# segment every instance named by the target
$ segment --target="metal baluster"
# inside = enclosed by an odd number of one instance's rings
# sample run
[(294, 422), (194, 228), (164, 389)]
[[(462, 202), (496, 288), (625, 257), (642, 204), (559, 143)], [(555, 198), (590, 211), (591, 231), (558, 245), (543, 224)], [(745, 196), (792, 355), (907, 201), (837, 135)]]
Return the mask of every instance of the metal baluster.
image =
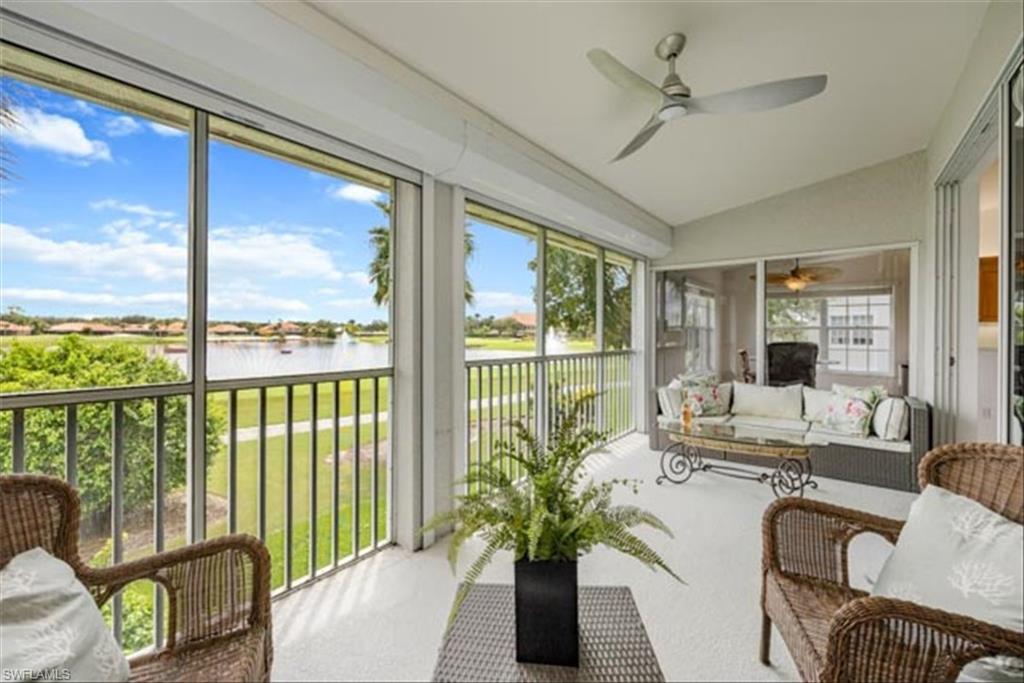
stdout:
[(291, 587), (292, 573), (292, 550), (293, 512), (292, 508), (294, 439), (293, 428), (293, 409), (294, 389), (293, 385), (286, 385), (285, 390), (285, 489), (283, 498), (285, 523), (284, 536), (284, 557), (283, 570), (286, 590)]
[[(112, 496), (111, 519), (112, 551), (112, 565), (120, 564), (123, 559), (123, 540), (122, 535), (123, 523), (124, 455), (124, 405), (122, 401), (115, 401), (113, 405), (112, 438), (112, 460), (111, 477)], [(115, 639), (120, 644), (122, 640), (122, 597), (119, 591), (112, 599), (112, 628)]]
[(495, 463), (495, 366), (487, 366), (487, 465)]
[(25, 471), (25, 443), (24, 420), (24, 408), (14, 408), (12, 411), (12, 454), (13, 458), (12, 463), (14, 473), (21, 473)]
[(338, 566), (339, 556), (340, 495), (339, 491), (340, 471), (340, 382), (334, 381), (333, 386), (332, 405), (332, 463), (333, 467), (332, 486), (332, 562), (334, 566)]
[[(465, 414), (466, 418), (465, 451), (465, 470), (467, 476), (471, 470), (472, 448), (472, 433), (473, 429), (472, 412), (472, 381), (473, 367), (469, 366), (466, 372), (466, 393)], [(467, 494), (469, 487), (467, 486)]]
[(258, 481), (257, 500), (258, 535), (261, 540), (266, 540), (266, 509), (267, 487), (267, 435), (266, 431), (267, 415), (267, 387), (260, 387), (258, 394), (257, 426), (258, 430), (258, 451), (257, 474)]
[[(498, 364), (498, 444), (504, 439), (504, 402), (505, 398), (504, 385), (504, 364)], [(504, 459), (501, 449), (499, 447), (499, 459), (497, 464), (500, 471), (504, 472), (507, 464)], [(493, 445), (492, 447), (492, 458), (493, 456)]]
[(378, 415), (379, 389), (378, 377), (373, 377), (372, 382), (372, 441), (373, 445), (372, 460), (371, 483), (372, 488), (371, 495), (372, 531), (371, 529), (372, 547), (377, 548), (379, 541), (379, 534), (378, 527), (379, 523), (378, 500), (378, 477), (379, 425)]
[(317, 568), (317, 551), (318, 529), (317, 521), (318, 503), (317, 495), (318, 483), (318, 465), (317, 461), (318, 439), (318, 386), (314, 381), (310, 386), (310, 406), (309, 463), (308, 467), (309, 487), (309, 540), (308, 544), (309, 556), (309, 578), (315, 577)]
[(353, 409), (353, 442), (352, 453), (353, 509), (352, 524), (353, 556), (358, 558), (360, 546), (360, 469), (359, 465), (360, 453), (360, 415), (361, 411), (360, 402), (360, 381), (357, 379), (353, 381), (354, 386)]
[[(164, 531), (165, 497), (164, 493), (165, 477), (165, 399), (158, 396), (155, 400), (154, 443), (153, 510), (154, 548), (157, 553), (163, 552), (165, 546)], [(162, 647), (164, 642), (164, 599), (163, 590), (159, 582), (153, 582), (154, 600), (154, 641), (157, 648)]]
[[(476, 417), (477, 427), (477, 469), (482, 465), (483, 451), (483, 431), (482, 402), (483, 384), (482, 386), (483, 366), (477, 366), (477, 413)], [(474, 492), (479, 492), (480, 488), (480, 484), (478, 480), (474, 486)]]
[(233, 534), (237, 532), (237, 453), (238, 449), (237, 434), (238, 425), (237, 404), (237, 391), (232, 389), (229, 393), (228, 410), (228, 433), (229, 437), (228, 446), (228, 520), (229, 533)]
[(385, 441), (388, 445), (385, 455), (387, 466), (387, 471), (385, 493), (385, 509), (387, 513), (385, 516), (385, 540), (390, 541), (392, 537), (392, 513), (393, 507), (392, 503), (393, 485), (394, 480), (392, 470), (393, 465), (392, 450), (392, 445), (395, 441), (390, 437), (391, 431), (390, 415), (394, 412), (391, 409), (393, 400), (392, 381), (390, 376), (384, 379), (383, 384), (387, 392), (388, 400), (387, 406), (389, 438)]
[[(516, 391), (515, 395), (516, 405), (516, 425), (515, 429), (518, 429), (518, 425), (523, 423), (523, 363), (518, 361), (515, 365), (516, 379)], [(518, 457), (522, 457), (522, 444), (517, 432), (513, 432), (515, 444), (515, 452)], [(521, 463), (515, 462), (515, 478), (518, 480), (521, 476)]]
[(77, 406), (74, 404), (70, 404), (65, 407), (65, 477), (69, 485), (73, 487), (77, 487), (78, 478), (77, 473), (77, 457), (78, 453), (77, 442)]

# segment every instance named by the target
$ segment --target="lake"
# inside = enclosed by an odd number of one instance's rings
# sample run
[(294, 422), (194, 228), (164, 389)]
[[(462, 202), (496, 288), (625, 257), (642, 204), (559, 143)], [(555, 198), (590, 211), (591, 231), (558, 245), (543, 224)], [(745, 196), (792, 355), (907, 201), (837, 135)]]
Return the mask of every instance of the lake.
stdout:
[[(247, 338), (241, 339), (210, 339), (207, 346), (207, 375), (212, 380), (248, 377), (292, 375), (387, 367), (389, 363), (389, 344), (362, 342), (344, 335), (334, 340), (297, 338), (280, 341)], [(188, 355), (181, 344), (167, 345), (155, 344), (147, 348), (150, 356), (161, 356), (175, 363), (187, 372)], [(467, 350), (467, 359), (508, 358), (530, 356), (531, 353), (507, 350), (471, 348)]]

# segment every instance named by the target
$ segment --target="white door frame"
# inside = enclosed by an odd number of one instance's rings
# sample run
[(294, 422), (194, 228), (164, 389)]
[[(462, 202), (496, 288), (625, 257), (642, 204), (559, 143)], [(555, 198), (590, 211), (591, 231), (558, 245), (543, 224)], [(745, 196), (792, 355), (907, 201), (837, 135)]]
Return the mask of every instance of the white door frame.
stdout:
[[(934, 181), (935, 199), (933, 266), (935, 276), (934, 307), (934, 347), (933, 444), (938, 445), (957, 441), (956, 417), (959, 410), (959, 396), (957, 359), (959, 354), (961, 235), (963, 223), (961, 195), (963, 188), (990, 149), (997, 146), (1000, 162), (1000, 191), (1003, 208), (1008, 205), (1009, 180), (1004, 168), (1009, 144), (1008, 128), (1009, 84), (1022, 63), (1022, 43), (1018, 41), (967, 130)], [(1008, 441), (1010, 426), (1010, 331), (1008, 309), (1010, 281), (1008, 267), (1009, 212), (1004, 210), (1000, 217), (1000, 228), (1004, 238), (1000, 246), (999, 329), (997, 400), (997, 432), (1000, 439)]]

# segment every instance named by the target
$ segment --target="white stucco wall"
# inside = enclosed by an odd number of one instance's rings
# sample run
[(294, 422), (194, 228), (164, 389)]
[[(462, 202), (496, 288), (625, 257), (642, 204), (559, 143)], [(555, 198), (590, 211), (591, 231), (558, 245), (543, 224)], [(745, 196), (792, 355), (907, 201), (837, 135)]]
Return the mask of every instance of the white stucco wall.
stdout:
[(874, 246), (920, 240), (926, 228), (925, 153), (917, 152), (685, 224), (675, 228), (672, 251), (665, 257), (654, 262), (656, 266), (691, 264), (752, 257), (786, 256), (817, 251)]

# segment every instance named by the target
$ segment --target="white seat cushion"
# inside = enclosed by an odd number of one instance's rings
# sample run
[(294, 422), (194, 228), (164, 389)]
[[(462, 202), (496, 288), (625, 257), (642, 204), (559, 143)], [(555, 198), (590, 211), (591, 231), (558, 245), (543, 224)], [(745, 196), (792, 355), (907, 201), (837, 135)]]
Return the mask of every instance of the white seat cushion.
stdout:
[[(967, 616), (1017, 632), (1024, 630), (1024, 528), (973, 500), (935, 486), (928, 486), (911, 506), (907, 522), (872, 591), (873, 595), (895, 598)], [(1024, 661), (1009, 657), (992, 657), (974, 661), (965, 666), (959, 680), (975, 681), (1020, 680), (1024, 677)]]
[(745, 415), (735, 415), (728, 423), (733, 426), (769, 429), (777, 431), (792, 432), (802, 434), (807, 432), (809, 427), (808, 423), (798, 419), (773, 418)]
[(803, 396), (803, 385), (795, 385), (784, 387), (773, 387), (733, 382), (733, 400), (731, 412), (735, 415), (740, 415), (801, 420), (802, 416)]
[(95, 602), (85, 587), (79, 582), (70, 566), (38, 547), (15, 556), (0, 573), (0, 671), (29, 671), (40, 677), (60, 675), (55, 680), (88, 681), (128, 681), (129, 663), (106, 625)]
[(876, 450), (882, 450), (894, 452), (907, 453), (911, 452), (911, 445), (909, 441), (892, 441), (873, 436), (862, 437), (829, 429), (823, 425), (811, 424), (809, 434), (813, 437), (819, 437), (823, 442), (866, 448)]

